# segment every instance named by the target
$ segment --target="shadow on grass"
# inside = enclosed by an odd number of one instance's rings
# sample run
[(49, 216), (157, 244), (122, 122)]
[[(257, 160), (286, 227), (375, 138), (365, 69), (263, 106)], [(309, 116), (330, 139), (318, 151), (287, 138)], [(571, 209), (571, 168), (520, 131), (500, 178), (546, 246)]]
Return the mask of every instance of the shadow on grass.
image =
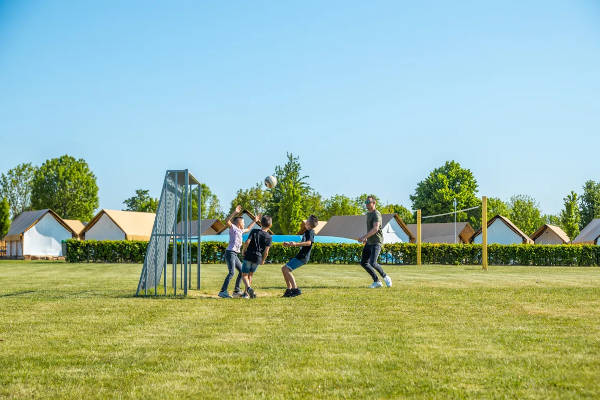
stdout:
[(37, 292), (33, 290), (29, 290), (27, 291), (19, 291), (5, 294), (1, 294), (0, 297), (7, 297), (18, 296), (26, 294), (34, 293)]

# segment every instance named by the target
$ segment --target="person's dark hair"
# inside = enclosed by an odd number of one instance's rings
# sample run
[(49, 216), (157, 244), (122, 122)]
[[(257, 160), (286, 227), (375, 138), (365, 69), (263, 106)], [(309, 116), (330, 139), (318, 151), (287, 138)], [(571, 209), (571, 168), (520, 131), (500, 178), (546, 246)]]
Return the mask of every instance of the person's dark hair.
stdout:
[(267, 215), (263, 215), (261, 219), (261, 226), (264, 228), (269, 228), (272, 224), (272, 219), (271, 217)]
[(237, 223), (241, 220), (242, 220), (244, 219), (240, 216), (233, 218), (233, 221), (232, 222), (237, 225)]
[(367, 195), (367, 200), (371, 199), (369, 200), (371, 200), (376, 204), (377, 204), (377, 200), (376, 199), (373, 195), (369, 195), (368, 197)]
[(318, 219), (315, 215), (310, 215), (308, 219), (308, 221), (312, 228), (315, 228), (318, 224), (319, 220)]

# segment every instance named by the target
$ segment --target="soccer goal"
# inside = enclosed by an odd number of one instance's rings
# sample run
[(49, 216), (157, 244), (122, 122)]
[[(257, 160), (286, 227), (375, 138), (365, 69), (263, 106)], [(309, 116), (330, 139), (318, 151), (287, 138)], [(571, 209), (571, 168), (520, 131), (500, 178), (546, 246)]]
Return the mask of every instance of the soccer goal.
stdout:
[[(196, 288), (200, 290), (201, 266), (201, 228), (201, 184), (186, 168), (185, 170), (167, 170), (165, 176), (151, 236), (148, 245), (137, 289), (136, 296), (143, 295), (175, 295), (180, 294), (187, 295), (188, 289), (192, 287), (192, 270), (193, 256), (195, 251), (196, 269)], [(168, 275), (170, 268), (170, 286)]]

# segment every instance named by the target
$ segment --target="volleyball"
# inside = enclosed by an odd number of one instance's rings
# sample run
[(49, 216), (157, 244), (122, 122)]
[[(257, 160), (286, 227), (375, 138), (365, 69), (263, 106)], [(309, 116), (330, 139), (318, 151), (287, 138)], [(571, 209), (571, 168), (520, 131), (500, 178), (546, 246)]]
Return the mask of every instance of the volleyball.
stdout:
[(277, 184), (277, 179), (273, 176), (267, 176), (264, 180), (265, 186), (269, 187), (267, 188), (272, 188), (276, 186)]

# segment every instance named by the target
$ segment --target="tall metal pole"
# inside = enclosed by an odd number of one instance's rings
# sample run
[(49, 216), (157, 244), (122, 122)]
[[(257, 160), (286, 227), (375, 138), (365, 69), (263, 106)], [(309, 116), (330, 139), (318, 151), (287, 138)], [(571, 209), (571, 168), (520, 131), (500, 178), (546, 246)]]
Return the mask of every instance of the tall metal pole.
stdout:
[(197, 249), (197, 290), (200, 290), (200, 284), (201, 262), (201, 186), (202, 185), (198, 184), (198, 200), (197, 204), (198, 218), (198, 228)]
[(177, 285), (177, 269), (178, 265), (177, 254), (177, 246), (178, 234), (177, 225), (178, 203), (179, 188), (178, 181), (178, 173), (174, 171), (175, 177), (175, 201), (174, 205), (176, 209), (175, 213), (174, 228), (173, 254), (173, 273), (172, 282), (174, 289), (174, 295), (176, 295)]
[(456, 211), (457, 205), (456, 198), (454, 198), (454, 236), (454, 242), (456, 245), (457, 241), (457, 225), (456, 227), (457, 221), (457, 216)]
[(421, 254), (421, 209), (417, 210), (417, 265), (422, 265)]
[(483, 270), (488, 270), (488, 265), (487, 232), (487, 197), (483, 195), (482, 200), (482, 266)]
[(168, 247), (170, 239), (171, 238), (166, 235), (168, 228), (166, 224), (167, 222), (167, 208), (169, 192), (168, 185), (166, 184), (167, 180), (165, 178), (164, 199), (164, 220), (165, 218), (164, 224), (165, 244), (165, 249), (164, 247), (165, 254), (163, 270), (163, 281), (165, 297), (167, 294), (167, 275), (168, 253)]
[(188, 259), (189, 229), (189, 213), (188, 215), (189, 207), (189, 174), (187, 168), (184, 173), (185, 185), (185, 200), (184, 219), (185, 223), (184, 234), (184, 254), (185, 262), (183, 265), (184, 273), (183, 280), (184, 296), (188, 295), (187, 294), (188, 288)]

